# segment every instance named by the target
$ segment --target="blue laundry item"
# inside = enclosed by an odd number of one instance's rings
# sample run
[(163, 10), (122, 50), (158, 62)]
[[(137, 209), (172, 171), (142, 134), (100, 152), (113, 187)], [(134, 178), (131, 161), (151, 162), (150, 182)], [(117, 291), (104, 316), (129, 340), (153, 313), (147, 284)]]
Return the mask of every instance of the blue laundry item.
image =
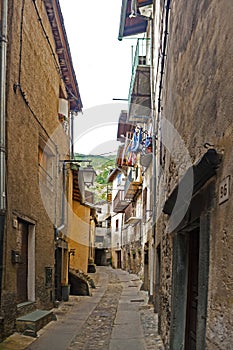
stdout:
[(146, 148), (152, 145), (152, 137), (146, 137), (145, 142), (145, 146)]
[(131, 149), (132, 152), (138, 152), (140, 147), (140, 145), (142, 142), (142, 128), (140, 128), (139, 131), (134, 131), (132, 144)]

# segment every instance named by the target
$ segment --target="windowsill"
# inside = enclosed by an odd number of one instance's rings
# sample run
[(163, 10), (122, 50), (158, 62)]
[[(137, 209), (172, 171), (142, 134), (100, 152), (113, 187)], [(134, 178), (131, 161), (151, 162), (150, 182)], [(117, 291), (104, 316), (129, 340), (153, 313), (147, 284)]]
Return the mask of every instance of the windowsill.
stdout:
[(17, 304), (17, 309), (25, 307), (31, 305), (35, 303), (34, 301), (28, 301), (24, 302)]

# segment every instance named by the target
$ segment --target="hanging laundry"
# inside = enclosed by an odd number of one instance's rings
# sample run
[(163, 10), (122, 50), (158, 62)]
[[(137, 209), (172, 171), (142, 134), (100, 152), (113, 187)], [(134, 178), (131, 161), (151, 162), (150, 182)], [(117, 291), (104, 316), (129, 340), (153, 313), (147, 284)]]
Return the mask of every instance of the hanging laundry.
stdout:
[(145, 140), (145, 146), (146, 148), (151, 147), (152, 147), (152, 137), (147, 136)]
[(134, 132), (133, 137), (131, 149), (132, 152), (138, 152), (140, 150), (140, 146), (142, 142), (142, 128), (140, 128), (136, 127)]
[(127, 137), (125, 143), (124, 148), (122, 154), (122, 166), (127, 166), (128, 150), (131, 140)]
[(128, 160), (128, 166), (134, 166), (136, 163), (136, 154), (134, 152), (130, 152)]

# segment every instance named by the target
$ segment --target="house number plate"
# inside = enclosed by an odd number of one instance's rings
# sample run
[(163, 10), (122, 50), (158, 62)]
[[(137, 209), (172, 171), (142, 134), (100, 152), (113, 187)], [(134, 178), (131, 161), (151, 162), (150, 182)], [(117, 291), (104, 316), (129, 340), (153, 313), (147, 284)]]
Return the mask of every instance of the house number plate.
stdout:
[(230, 175), (229, 175), (221, 181), (219, 191), (219, 204), (221, 204), (228, 200), (230, 195)]

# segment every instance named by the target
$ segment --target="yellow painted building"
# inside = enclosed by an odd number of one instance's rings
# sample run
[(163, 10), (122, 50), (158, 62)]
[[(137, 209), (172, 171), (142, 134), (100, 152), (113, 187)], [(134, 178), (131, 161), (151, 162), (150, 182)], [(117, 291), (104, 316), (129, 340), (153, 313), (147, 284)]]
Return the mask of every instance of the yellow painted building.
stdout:
[(69, 256), (69, 267), (72, 269), (79, 270), (86, 273), (88, 269), (88, 263), (89, 259), (94, 259), (94, 250), (95, 228), (95, 211), (94, 206), (90, 203), (85, 202), (85, 191), (80, 191), (81, 184), (77, 182), (78, 176), (78, 170), (74, 170), (69, 173), (69, 186), (68, 190), (69, 194), (69, 202), (68, 225), (68, 230), (67, 237)]

